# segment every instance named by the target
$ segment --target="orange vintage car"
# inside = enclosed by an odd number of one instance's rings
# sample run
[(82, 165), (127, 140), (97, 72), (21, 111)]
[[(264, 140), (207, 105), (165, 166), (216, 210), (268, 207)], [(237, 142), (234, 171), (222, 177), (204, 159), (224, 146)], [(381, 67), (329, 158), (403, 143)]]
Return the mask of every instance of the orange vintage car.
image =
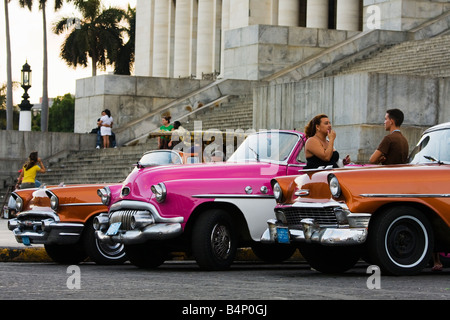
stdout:
[(406, 165), (376, 166), (326, 171), (316, 171), (298, 176), (282, 177), (271, 180), (277, 203), (275, 210), (276, 219), (268, 220), (268, 228), (260, 239), (264, 242), (297, 243), (303, 256), (315, 270), (328, 273), (343, 272), (353, 267), (358, 260), (362, 257), (372, 264), (378, 265), (384, 273), (394, 275), (409, 275), (419, 273), (429, 262), (433, 252), (450, 252), (450, 123), (445, 123), (426, 130), (410, 156), (410, 163)]
[[(10, 209), (18, 212), (17, 217), (8, 221), (8, 227), (14, 234), (17, 241), (26, 245), (43, 244), (49, 256), (56, 262), (67, 264), (76, 264), (84, 260), (88, 257), (93, 261), (99, 264), (120, 264), (127, 260), (123, 245), (119, 244), (103, 244), (95, 238), (94, 218), (102, 213), (107, 213), (108, 209), (100, 200), (97, 191), (106, 187), (114, 194), (120, 192), (123, 184), (78, 184), (80, 185), (53, 186), (30, 189), (17, 190), (12, 193), (9, 203)], [(145, 153), (137, 164), (137, 168), (162, 165), (184, 163), (181, 153), (170, 150), (156, 150)]]

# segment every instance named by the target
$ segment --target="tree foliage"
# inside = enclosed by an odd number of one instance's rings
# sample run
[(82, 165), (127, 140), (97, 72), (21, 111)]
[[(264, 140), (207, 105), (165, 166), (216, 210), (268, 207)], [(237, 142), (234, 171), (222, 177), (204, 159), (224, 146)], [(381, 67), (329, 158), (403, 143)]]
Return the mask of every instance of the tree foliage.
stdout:
[[(78, 66), (87, 67), (89, 58), (91, 59), (92, 65), (92, 76), (95, 76), (97, 68), (105, 70), (107, 65), (117, 65), (129, 51), (133, 51), (133, 56), (129, 52), (126, 56), (134, 57), (134, 36), (131, 44), (133, 49), (131, 50), (124, 44), (123, 40), (128, 30), (122, 26), (122, 22), (125, 18), (131, 27), (128, 17), (131, 9), (127, 12), (121, 9), (112, 7), (108, 8), (103, 7), (100, 0), (80, 1), (74, 1), (81, 13), (82, 17), (63, 17), (54, 24), (53, 31), (58, 35), (65, 32), (69, 32), (61, 48), (61, 57), (70, 66), (75, 68)], [(134, 19), (132, 27), (134, 30)], [(121, 66), (120, 70), (124, 70)]]
[(68, 93), (61, 97), (57, 97), (54, 101), (52, 106), (49, 112), (49, 131), (54, 132), (74, 132), (74, 121), (75, 103), (75, 99), (72, 95)]

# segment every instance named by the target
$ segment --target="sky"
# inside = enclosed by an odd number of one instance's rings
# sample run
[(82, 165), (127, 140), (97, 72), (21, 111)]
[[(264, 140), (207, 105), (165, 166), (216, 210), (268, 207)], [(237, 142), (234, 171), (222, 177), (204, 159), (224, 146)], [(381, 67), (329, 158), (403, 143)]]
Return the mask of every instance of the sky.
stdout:
[[(38, 0), (35, 0), (31, 13), (27, 8), (20, 8), (17, 0), (11, 0), (8, 7), (9, 11), (10, 30), (12, 61), (12, 80), (20, 83), (22, 66), (27, 62), (30, 66), (32, 71), (32, 86), (28, 92), (31, 104), (38, 104), (42, 93), (43, 56), (42, 23), (42, 13), (39, 9)], [(70, 4), (65, 3), (59, 11), (54, 12), (54, 0), (48, 0), (46, 10), (47, 21), (48, 53), (48, 97), (53, 98), (68, 93), (75, 94), (76, 84), (76, 79), (91, 77), (92, 72), (90, 62), (86, 68), (79, 66), (75, 69), (68, 66), (60, 57), (60, 48), (67, 34), (56, 35), (52, 32), (52, 24), (64, 16), (80, 16), (79, 12)], [(7, 79), (6, 66), (6, 42), (4, 1), (0, 1), (0, 85), (6, 84)], [(136, 7), (136, 0), (102, 0), (103, 5), (107, 7), (112, 6), (126, 9), (129, 3), (131, 7)], [(19, 86), (13, 93), (13, 105), (19, 105), (22, 99), (23, 89)], [(106, 72), (98, 70), (98, 75)], [(111, 72), (111, 69), (105, 71)]]

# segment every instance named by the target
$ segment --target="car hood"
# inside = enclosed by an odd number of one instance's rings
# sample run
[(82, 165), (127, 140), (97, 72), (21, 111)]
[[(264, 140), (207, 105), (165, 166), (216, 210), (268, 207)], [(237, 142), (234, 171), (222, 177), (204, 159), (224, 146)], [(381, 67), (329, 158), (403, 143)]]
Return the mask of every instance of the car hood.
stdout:
[[(293, 177), (295, 188), (309, 191), (309, 195), (299, 198), (294, 197), (296, 201), (308, 202), (311, 201), (327, 201), (332, 197), (328, 186), (328, 177), (331, 173), (336, 176), (342, 191), (343, 197), (348, 201), (357, 201), (361, 198), (372, 197), (393, 197), (423, 194), (450, 193), (450, 186), (448, 183), (450, 172), (450, 165), (426, 164), (418, 165), (401, 165), (379, 166), (349, 169), (338, 169), (330, 171), (322, 171)], [(288, 182), (285, 181), (283, 185), (288, 186)]]
[[(252, 162), (248, 163), (223, 163), (203, 164), (181, 165), (161, 166), (149, 168), (136, 169), (132, 171), (124, 182), (122, 187), (128, 187), (131, 191), (127, 198), (139, 198), (143, 196), (147, 198), (151, 196), (151, 186), (162, 182), (166, 184), (172, 182), (186, 180), (197, 180), (199, 184), (204, 183), (204, 192), (208, 192), (208, 184), (205, 180), (217, 182), (222, 179), (265, 179), (268, 184), (271, 178), (285, 172), (285, 168), (274, 164), (259, 162)], [(113, 203), (117, 200), (113, 198)]]

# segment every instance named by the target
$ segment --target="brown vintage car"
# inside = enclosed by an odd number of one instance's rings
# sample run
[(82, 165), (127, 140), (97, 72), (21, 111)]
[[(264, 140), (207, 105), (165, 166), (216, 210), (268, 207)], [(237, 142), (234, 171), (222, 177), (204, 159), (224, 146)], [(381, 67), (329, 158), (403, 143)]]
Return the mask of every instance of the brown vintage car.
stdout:
[[(12, 193), (9, 203), (10, 210), (14, 210), (18, 213), (17, 217), (8, 221), (8, 227), (14, 234), (17, 241), (26, 245), (39, 244), (44, 244), (47, 253), (55, 261), (61, 263), (75, 264), (84, 260), (88, 257), (93, 261), (99, 264), (120, 264), (127, 260), (123, 245), (119, 244), (108, 244), (102, 243), (96, 239), (94, 226), (95, 218), (102, 213), (108, 213), (108, 208), (102, 203), (97, 190), (107, 187), (111, 193), (120, 192), (122, 184), (78, 184), (63, 186), (51, 186), (34, 189), (17, 190)], [(144, 167), (183, 163), (186, 161), (180, 153), (169, 150), (156, 150), (154, 151), (146, 152), (138, 162), (135, 169)]]
[(419, 273), (429, 262), (433, 252), (450, 252), (450, 123), (445, 123), (426, 130), (410, 156), (410, 163), (406, 165), (378, 166), (326, 171), (314, 171), (303, 175), (277, 178), (272, 181), (277, 204), (275, 211), (276, 219), (268, 220), (268, 228), (260, 239), (264, 242), (297, 243), (303, 256), (315, 270), (328, 273), (343, 272), (354, 266), (361, 257), (370, 263), (378, 265), (384, 273), (394, 275), (407, 275)]
[(8, 221), (8, 227), (14, 234), (17, 241), (26, 245), (39, 244), (44, 244), (47, 253), (55, 261), (61, 263), (76, 264), (84, 260), (88, 257), (97, 263), (104, 264), (123, 263), (126, 259), (122, 246), (109, 246), (99, 243), (94, 237), (93, 218), (99, 214), (108, 210), (101, 202), (97, 194), (97, 190), (104, 187), (104, 184), (87, 184), (85, 185), (69, 185), (59, 187), (55, 186), (43, 188), (18, 190), (11, 195), (16, 204), (16, 209), (19, 213), (17, 217)]

